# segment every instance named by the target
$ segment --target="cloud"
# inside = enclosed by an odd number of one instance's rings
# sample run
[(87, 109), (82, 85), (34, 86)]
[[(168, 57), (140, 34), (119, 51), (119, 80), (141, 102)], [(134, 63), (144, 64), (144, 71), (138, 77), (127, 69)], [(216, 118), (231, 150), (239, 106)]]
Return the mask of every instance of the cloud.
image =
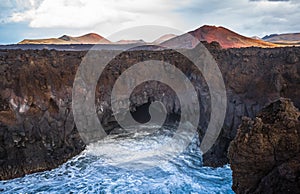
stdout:
[(39, 6), (29, 9), (16, 12), (10, 17), (10, 22), (29, 22), (29, 26), (33, 28), (65, 28), (92, 29), (101, 27), (107, 31), (114, 31), (121, 28), (148, 24), (165, 25), (176, 27), (182, 24), (181, 18), (176, 15), (172, 10), (179, 6), (187, 4), (189, 0), (182, 1), (176, 0), (177, 1), (167, 0), (153, 0), (151, 1), (145, 0), (71, 0), (44, 0)]
[(279, 1), (286, 2), (290, 0), (288, 0), (248, 0), (251, 1), (263, 1), (276, 2), (281, 2)]
[(1, 0), (0, 7), (1, 12), (0, 13), (0, 17), (2, 21), (2, 23), (6, 23), (10, 21), (11, 16), (15, 13), (22, 12), (26, 12), (27, 10), (34, 9), (38, 6), (39, 6), (42, 1), (43, 0)]
[[(300, 17), (300, 3), (298, 0), (282, 1), (270, 1), (264, 0), (260, 1), (238, 0), (233, 0), (219, 1), (215, 0), (207, 1), (195, 1), (190, 6), (179, 11), (187, 17), (194, 19), (192, 21), (188, 21), (192, 29), (204, 24), (221, 25), (229, 28), (242, 34), (249, 36), (257, 35), (262, 36), (273, 33), (294, 32), (300, 32), (300, 24), (298, 21)], [(198, 21), (195, 25), (193, 21)]]
[(107, 36), (120, 30), (135, 26), (146, 25), (154, 25), (169, 26), (184, 31), (193, 30), (205, 24), (223, 26), (231, 29), (241, 34), (249, 36), (257, 35), (262, 37), (267, 34), (293, 32), (300, 32), (300, 24), (298, 21), (300, 17), (300, 0), (227, 0), (223, 1), (215, 0), (140, 0), (1, 0), (0, 9), (0, 24), (2, 24), (1, 30), (7, 31), (7, 37), (11, 33), (16, 33), (9, 28), (5, 29), (5, 23), (10, 23), (28, 25), (27, 32), (22, 38), (35, 38), (48, 36), (55, 37), (60, 33), (66, 33), (72, 35), (79, 35), (90, 32), (96, 32), (104, 36)]

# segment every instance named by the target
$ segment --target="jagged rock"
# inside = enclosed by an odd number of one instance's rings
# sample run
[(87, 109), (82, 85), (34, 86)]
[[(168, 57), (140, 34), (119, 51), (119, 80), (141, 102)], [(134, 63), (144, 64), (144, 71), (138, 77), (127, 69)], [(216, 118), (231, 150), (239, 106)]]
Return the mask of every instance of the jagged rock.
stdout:
[[(76, 58), (77, 54), (72, 54), (69, 56), (58, 57), (57, 51), (31, 51), (11, 50), (7, 51), (6, 60), (0, 56), (0, 67), (5, 68), (0, 71), (1, 76), (0, 87), (0, 164), (0, 180), (19, 177), (29, 173), (51, 169), (61, 164), (82, 151), (85, 146), (78, 133), (74, 124), (72, 112), (66, 110), (70, 109), (70, 102), (61, 99), (70, 99), (71, 84), (74, 76), (74, 71), (77, 63), (72, 62), (72, 58)], [(56, 69), (51, 66), (53, 60), (58, 60), (60, 63), (60, 68)], [(10, 73), (10, 78), (1, 75), (3, 73)], [(70, 57), (70, 64), (64, 62), (62, 62)], [(66, 70), (65, 76), (61, 75)], [(47, 56), (51, 52), (52, 57)], [(6, 63), (10, 65), (3, 65)]]
[[(75, 155), (84, 149), (84, 145), (78, 133), (72, 114), (72, 89), (75, 75), (78, 67), (86, 51), (52, 51), (45, 50), (2, 50), (0, 56), (0, 145), (4, 150), (1, 155), (0, 175), (1, 179), (13, 178), (29, 173), (53, 168)], [(280, 97), (287, 97), (292, 99), (296, 106), (300, 108), (300, 63), (288, 64), (286, 58), (289, 53), (300, 53), (300, 48), (277, 48), (271, 49), (251, 48), (223, 50), (214, 42), (212, 45), (206, 44), (216, 60), (223, 75), (227, 91), (228, 99), (227, 112), (223, 128), (214, 146), (203, 156), (204, 164), (211, 166), (219, 166), (228, 163), (227, 150), (230, 142), (236, 136), (236, 131), (242, 120), (242, 116), (248, 116), (252, 118), (268, 103)], [(189, 77), (194, 85), (199, 96), (201, 113), (199, 129), (199, 136), (202, 140), (210, 118), (210, 101), (209, 90), (201, 73), (194, 67), (189, 60), (173, 51), (137, 51), (124, 52), (111, 61), (100, 78), (96, 90), (96, 108), (99, 119), (108, 133), (118, 126), (112, 113), (109, 101), (112, 87), (117, 78), (129, 67), (135, 64), (149, 59), (163, 61), (173, 64)], [(160, 100), (164, 102), (170, 114), (169, 120), (176, 120), (180, 112), (180, 105), (171, 90), (164, 86), (151, 82), (136, 88), (131, 96), (132, 103), (131, 107), (132, 111), (150, 101)], [(148, 91), (145, 96), (143, 88), (158, 88)], [(137, 72), (142, 74), (147, 72)], [(272, 54), (272, 58), (268, 57)]]
[(245, 118), (238, 130), (237, 135), (230, 145), (228, 155), (233, 173), (233, 190), (237, 193), (300, 193), (300, 119), (300, 112), (294, 106), (292, 102), (288, 99), (281, 98), (281, 99), (269, 105), (260, 112), (255, 119)]

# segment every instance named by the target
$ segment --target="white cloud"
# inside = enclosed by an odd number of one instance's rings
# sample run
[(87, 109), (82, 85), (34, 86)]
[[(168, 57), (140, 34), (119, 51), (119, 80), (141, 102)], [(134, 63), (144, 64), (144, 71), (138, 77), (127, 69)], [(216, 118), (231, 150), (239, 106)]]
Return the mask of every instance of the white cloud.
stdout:
[(148, 25), (154, 25), (169, 26), (184, 31), (193, 30), (198, 27), (205, 24), (224, 26), (244, 35), (250, 36), (255, 35), (262, 36), (273, 33), (296, 32), (300, 32), (300, 25), (299, 21), (300, 15), (300, 0), (281, 1), (275, 0), (226, 0), (224, 1), (214, 0), (131, 0), (1, 0), (0, 9), (0, 19), (4, 22), (3, 16), (9, 17), (9, 21), (14, 23), (21, 22), (28, 23), (30, 28), (34, 31), (50, 29), (54, 32), (67, 33), (71, 35), (79, 35), (90, 32), (95, 32), (107, 36), (117, 31), (135, 26)]
[(202, 1), (194, 0), (191, 7), (184, 10), (187, 15), (192, 18), (197, 18), (192, 21), (188, 20), (186, 21), (190, 23), (192, 29), (204, 24), (221, 25), (247, 36), (251, 36), (255, 35), (262, 36), (273, 33), (298, 32), (300, 31), (300, 23), (298, 22), (300, 17), (300, 0), (280, 1), (272, 1), (266, 0), (262, 1), (236, 0), (216, 1), (218, 0)]
[[(29, 26), (35, 28), (59, 28), (86, 29), (88, 30), (100, 28), (107, 33), (111, 33), (117, 30), (127, 27), (143, 25), (164, 25), (176, 27), (180, 27), (184, 24), (179, 16), (180, 15), (173, 12), (178, 6), (189, 4), (189, 0), (182, 1), (162, 0), (151, 0), (153, 1), (145, 0), (44, 0), (38, 7), (34, 7), (25, 11), (21, 11), (13, 14), (9, 21), (16, 22), (29, 22)], [(30, 0), (31, 4), (35, 4), (35, 0)]]

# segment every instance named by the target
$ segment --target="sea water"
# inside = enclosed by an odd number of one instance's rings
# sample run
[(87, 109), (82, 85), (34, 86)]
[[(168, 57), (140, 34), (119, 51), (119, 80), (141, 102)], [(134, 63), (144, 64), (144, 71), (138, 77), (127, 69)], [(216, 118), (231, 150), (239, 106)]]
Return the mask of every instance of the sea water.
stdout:
[(144, 158), (142, 154), (152, 149), (158, 148), (167, 140), (172, 137), (169, 133), (170, 130), (166, 128), (153, 132), (150, 127), (142, 130), (137, 130), (127, 131), (120, 134), (110, 135), (98, 142), (88, 145), (86, 149), (80, 154), (59, 167), (52, 170), (31, 174), (23, 177), (5, 181), (0, 181), (0, 193), (156, 193), (154, 194), (164, 193), (233, 193), (231, 188), (232, 182), (232, 172), (229, 165), (218, 168), (203, 167), (201, 154), (199, 146), (198, 138), (194, 138), (185, 151), (171, 157), (153, 156), (146, 155)]

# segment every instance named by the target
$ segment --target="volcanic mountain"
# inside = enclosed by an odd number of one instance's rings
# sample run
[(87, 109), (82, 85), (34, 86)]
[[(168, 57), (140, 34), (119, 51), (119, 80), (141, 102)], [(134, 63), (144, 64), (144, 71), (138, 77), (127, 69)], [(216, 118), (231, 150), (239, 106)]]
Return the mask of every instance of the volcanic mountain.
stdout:
[(39, 39), (25, 39), (17, 44), (110, 44), (111, 42), (103, 37), (95, 33), (90, 33), (82, 36), (74, 37), (66, 35), (64, 35), (58, 38)]
[[(219, 43), (222, 48), (228, 48), (255, 47), (276, 47), (280, 45), (272, 42), (266, 42), (260, 39), (246, 37), (232, 31), (223, 27), (220, 27), (205, 25), (195, 30), (178, 36), (171, 34), (167, 34), (159, 38), (150, 44), (154, 44), (174, 48), (193, 48), (200, 41), (206, 41), (210, 43), (214, 41)], [(82, 36), (75, 37), (64, 35), (58, 38), (38, 39), (25, 39), (17, 44), (112, 44), (112, 42), (97, 34), (93, 33), (90, 33)], [(146, 43), (142, 40), (121, 40), (113, 43), (114, 44), (142, 44)], [(292, 44), (285, 44), (289, 46)], [(273, 36), (270, 38), (274, 38)]]
[(155, 45), (160, 44), (166, 41), (174, 38), (178, 36), (174, 34), (166, 34), (160, 37), (151, 43)]
[(286, 34), (274, 34), (268, 35), (262, 38), (265, 41), (274, 43), (279, 44), (285, 44), (296, 45), (300, 45), (300, 33), (288, 33)]
[(120, 40), (114, 43), (117, 44), (145, 44), (146, 42), (145, 41), (141, 39), (142, 40)]
[[(161, 44), (161, 43), (176, 37), (178, 35), (170, 34), (165, 34), (154, 41), (148, 44), (158, 45)], [(148, 43), (141, 39), (139, 40), (120, 40), (114, 43), (119, 44), (146, 44)]]
[(175, 47), (184, 48), (192, 48), (196, 45), (198, 41), (206, 41), (210, 43), (214, 41), (218, 42), (222, 48), (230, 48), (253, 47), (251, 46), (260, 47), (274, 47), (278, 46), (278, 45), (260, 40), (243, 36), (230, 30), (223, 27), (219, 27), (213, 26), (205, 25), (193, 31), (191, 31), (182, 35), (166, 41), (160, 45), (169, 47), (173, 48)]

